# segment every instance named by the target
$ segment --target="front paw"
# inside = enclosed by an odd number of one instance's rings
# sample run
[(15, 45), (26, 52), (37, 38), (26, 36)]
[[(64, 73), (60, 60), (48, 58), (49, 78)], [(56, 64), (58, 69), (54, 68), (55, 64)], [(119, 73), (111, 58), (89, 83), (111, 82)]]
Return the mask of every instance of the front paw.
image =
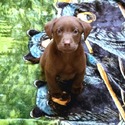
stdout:
[(73, 95), (74, 94), (77, 95), (83, 92), (83, 85), (79, 86), (73, 86), (71, 91)]

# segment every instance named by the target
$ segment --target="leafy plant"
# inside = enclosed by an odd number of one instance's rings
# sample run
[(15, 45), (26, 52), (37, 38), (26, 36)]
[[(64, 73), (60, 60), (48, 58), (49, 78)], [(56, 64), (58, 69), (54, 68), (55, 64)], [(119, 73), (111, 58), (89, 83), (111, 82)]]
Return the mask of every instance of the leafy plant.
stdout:
[(47, 21), (51, 20), (55, 12), (53, 8), (53, 1), (43, 0), (27, 0), (29, 1), (23, 0), (19, 1), (13, 0), (7, 0), (9, 1), (2, 0), (4, 1), (0, 2), (0, 14), (2, 19), (6, 20), (9, 25), (11, 25), (12, 37), (19, 40), (22, 39), (24, 39), (26, 37), (26, 33), (23, 31), (27, 31), (29, 29), (35, 29), (40, 30), (40, 31), (44, 29), (44, 25)]

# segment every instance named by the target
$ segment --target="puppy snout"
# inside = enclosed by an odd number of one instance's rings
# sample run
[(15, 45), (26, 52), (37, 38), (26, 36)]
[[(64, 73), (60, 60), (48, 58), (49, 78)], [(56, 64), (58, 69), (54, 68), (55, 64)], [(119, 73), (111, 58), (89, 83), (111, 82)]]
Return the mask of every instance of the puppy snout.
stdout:
[(65, 47), (69, 47), (71, 42), (70, 40), (64, 40), (64, 45)]

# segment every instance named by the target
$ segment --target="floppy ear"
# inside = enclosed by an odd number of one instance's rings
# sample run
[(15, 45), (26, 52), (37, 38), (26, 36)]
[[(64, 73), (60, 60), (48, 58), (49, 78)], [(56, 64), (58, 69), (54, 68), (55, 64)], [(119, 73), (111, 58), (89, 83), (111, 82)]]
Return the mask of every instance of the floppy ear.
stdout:
[(45, 28), (45, 31), (51, 40), (52, 36), (52, 29), (57, 19), (56, 17), (55, 19), (51, 21), (46, 24), (44, 30)]
[(86, 22), (80, 20), (80, 24), (82, 25), (83, 29), (84, 37), (84, 41), (85, 41), (90, 32), (92, 28), (90, 24)]

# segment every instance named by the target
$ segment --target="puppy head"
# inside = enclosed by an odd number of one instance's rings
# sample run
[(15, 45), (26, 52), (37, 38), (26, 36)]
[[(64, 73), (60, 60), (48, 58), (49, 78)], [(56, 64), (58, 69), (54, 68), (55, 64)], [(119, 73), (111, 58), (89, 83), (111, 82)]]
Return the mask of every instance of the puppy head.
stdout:
[(84, 40), (86, 40), (86, 39), (89, 34), (91, 30), (91, 28), (90, 24), (87, 23), (82, 21), (75, 17), (71, 16), (63, 16), (57, 19), (55, 19), (46, 24), (45, 29), (45, 30), (47, 34), (50, 38), (53, 38), (53, 40), (56, 44), (58, 49), (59, 50), (65, 53), (69, 53), (74, 51), (77, 50), (78, 47), (80, 43), (81, 39), (81, 36), (83, 32), (84, 34)]

